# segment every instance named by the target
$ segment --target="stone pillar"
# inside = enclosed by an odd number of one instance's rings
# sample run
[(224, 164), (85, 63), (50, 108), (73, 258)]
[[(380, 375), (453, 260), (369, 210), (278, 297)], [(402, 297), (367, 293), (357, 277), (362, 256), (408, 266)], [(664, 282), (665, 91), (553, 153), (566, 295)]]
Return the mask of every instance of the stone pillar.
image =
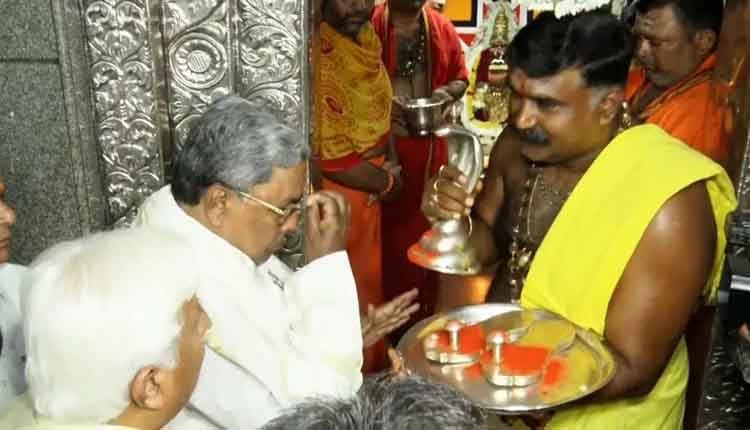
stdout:
[(65, 84), (75, 71), (63, 65), (71, 53), (59, 47), (52, 5), (49, 0), (25, 0), (8, 4), (0, 17), (0, 92), (0, 174), (9, 188), (8, 200), (16, 210), (18, 217), (14, 232), (12, 261), (27, 263), (43, 249), (61, 240), (73, 238), (105, 226), (107, 219), (96, 149), (91, 132), (82, 126), (90, 106), (89, 92), (67, 94), (72, 102), (66, 103), (65, 92), (73, 90)]

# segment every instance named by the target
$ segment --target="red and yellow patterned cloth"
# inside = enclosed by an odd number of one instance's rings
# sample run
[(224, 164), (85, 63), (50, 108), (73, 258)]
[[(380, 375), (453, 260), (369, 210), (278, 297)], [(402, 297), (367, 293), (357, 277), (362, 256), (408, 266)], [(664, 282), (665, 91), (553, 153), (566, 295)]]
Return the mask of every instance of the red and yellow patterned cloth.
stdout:
[(355, 41), (337, 32), (326, 23), (322, 23), (320, 29), (319, 66), (316, 82), (316, 95), (317, 121), (315, 129), (315, 152), (320, 157), (322, 169), (332, 171), (347, 169), (362, 161), (361, 154), (384, 141), (390, 128), (392, 93), (390, 79), (381, 60), (381, 46), (380, 41), (371, 24), (366, 24)]

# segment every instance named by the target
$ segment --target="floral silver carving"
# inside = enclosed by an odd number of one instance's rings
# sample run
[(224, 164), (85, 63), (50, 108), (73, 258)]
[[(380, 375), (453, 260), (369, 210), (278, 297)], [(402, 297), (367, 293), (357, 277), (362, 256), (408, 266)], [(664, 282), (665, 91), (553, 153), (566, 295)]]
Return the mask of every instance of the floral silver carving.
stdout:
[(104, 179), (110, 215), (115, 226), (127, 225), (132, 221), (141, 202), (163, 184), (161, 137), (154, 94), (154, 89), (158, 84), (155, 77), (151, 43), (149, 36), (149, 25), (150, 15), (147, 2), (142, 0), (98, 0), (85, 3), (83, 15), (91, 68), (91, 82), (95, 100), (95, 129), (104, 166)]
[(186, 87), (200, 89), (210, 88), (220, 82), (226, 73), (227, 64), (226, 51), (217, 41), (206, 35), (198, 33), (194, 35), (185, 36), (174, 42), (174, 46), (171, 50), (170, 60), (175, 80)]
[(238, 33), (238, 51), (237, 90), (241, 95), (257, 105), (271, 110), (289, 125), (307, 133), (308, 127), (307, 121), (308, 115), (302, 100), (306, 100), (306, 94), (302, 90), (308, 86), (308, 75), (305, 67), (307, 56), (307, 38), (302, 37), (308, 26), (305, 8), (308, 2), (301, 0), (279, 0), (271, 2), (260, 0), (239, 0), (238, 5), (239, 26)]
[(232, 2), (224, 0), (170, 0), (163, 3), (165, 49), (167, 53), (167, 71), (169, 91), (169, 118), (174, 127), (173, 142), (176, 152), (182, 147), (192, 124), (205, 110), (212, 100), (231, 92), (232, 82), (231, 78), (232, 72), (229, 44), (231, 35), (230, 10)]

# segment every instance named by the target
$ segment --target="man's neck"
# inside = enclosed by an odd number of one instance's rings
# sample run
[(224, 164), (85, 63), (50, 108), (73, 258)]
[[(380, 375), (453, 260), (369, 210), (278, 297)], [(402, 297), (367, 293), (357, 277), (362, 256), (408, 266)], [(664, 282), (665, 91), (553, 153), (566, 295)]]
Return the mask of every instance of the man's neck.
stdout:
[(361, 31), (363, 29), (359, 28), (361, 29), (354, 35), (345, 33), (340, 31), (336, 26), (331, 24), (326, 21), (324, 21), (334, 32), (341, 36), (350, 40), (356, 44), (360, 44), (357, 37)]
[(581, 176), (585, 173), (604, 148), (603, 146), (595, 150), (566, 161), (558, 165), (559, 169), (568, 173)]
[(568, 160), (558, 165), (561, 170), (573, 175), (582, 176), (589, 168), (602, 151), (617, 135), (617, 123), (613, 123), (610, 129), (603, 135), (606, 137), (602, 140), (602, 144), (597, 146), (592, 150), (586, 153)]
[(183, 210), (183, 212), (195, 220), (202, 225), (211, 232), (216, 233), (209, 222), (208, 217), (204, 212), (200, 204), (192, 206), (182, 203), (178, 203), (179, 208)]
[(394, 27), (408, 27), (415, 24), (422, 16), (423, 11), (424, 10), (420, 9), (415, 12), (406, 12), (390, 9), (390, 19)]
[(698, 60), (691, 72), (681, 77), (671, 84), (665, 87), (661, 87), (649, 81), (648, 90), (656, 95), (656, 98), (663, 93), (673, 89), (677, 87), (682, 83), (690, 79), (698, 74), (704, 64), (710, 56), (714, 54), (713, 50)]
[[(229, 241), (213, 226), (204, 210), (202, 205), (198, 204), (193, 206), (178, 202), (179, 208), (187, 215), (192, 218), (224, 242), (227, 246), (235, 248), (238, 252), (243, 252)], [(260, 266), (264, 261), (259, 261), (255, 258), (245, 254), (255, 265)]]

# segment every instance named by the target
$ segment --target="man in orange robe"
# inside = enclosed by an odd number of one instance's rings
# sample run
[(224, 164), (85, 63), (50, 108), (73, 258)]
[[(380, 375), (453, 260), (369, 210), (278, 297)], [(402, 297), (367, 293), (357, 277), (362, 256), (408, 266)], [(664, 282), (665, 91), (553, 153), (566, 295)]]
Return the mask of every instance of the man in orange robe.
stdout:
[[(383, 306), (383, 295), (381, 261), (381, 215), (380, 200), (387, 201), (397, 196), (401, 188), (399, 169), (394, 163), (386, 160), (389, 144), (392, 90), (389, 78), (381, 59), (381, 44), (369, 20), (374, 0), (326, 0), (323, 7), (315, 91), (317, 120), (314, 140), (318, 167), (322, 174), (322, 188), (336, 191), (344, 195), (351, 205), (351, 228), (347, 248), (356, 283), (363, 322), (364, 341), (365, 347), (405, 321), (419, 306), (410, 304), (417, 292), (409, 293)], [(388, 365), (383, 341), (365, 350), (364, 372), (381, 370)], [(367, 330), (373, 325), (379, 326), (378, 330)]]
[(725, 166), (729, 156), (728, 138), (723, 131), (722, 123), (726, 114), (726, 107), (715, 100), (714, 89), (711, 79), (716, 62), (715, 52), (722, 21), (723, 7), (721, 1), (694, 0), (643, 0), (638, 5), (633, 32), (636, 39), (635, 55), (639, 66), (632, 71), (629, 77), (626, 93), (631, 115), (636, 122), (646, 122), (658, 125), (673, 136)]
[[(394, 96), (410, 98), (439, 97), (452, 101), (462, 97), (467, 85), (468, 75), (460, 40), (451, 22), (430, 6), (425, 7), (425, 0), (389, 0), (384, 4), (376, 7), (372, 16), (372, 22), (383, 46), (382, 58), (391, 79)], [(387, 299), (412, 288), (418, 288), (421, 309), (412, 322), (433, 314), (439, 278), (437, 273), (428, 271), (409, 262), (406, 255), (409, 246), (416, 242), (430, 226), (420, 209), (427, 168), (431, 178), (447, 160), (446, 143), (436, 139), (432, 145), (430, 138), (410, 136), (398, 109), (393, 115), (392, 129), (395, 139), (395, 149), (402, 169), (403, 189), (397, 200), (383, 204), (383, 257), (384, 291)]]

